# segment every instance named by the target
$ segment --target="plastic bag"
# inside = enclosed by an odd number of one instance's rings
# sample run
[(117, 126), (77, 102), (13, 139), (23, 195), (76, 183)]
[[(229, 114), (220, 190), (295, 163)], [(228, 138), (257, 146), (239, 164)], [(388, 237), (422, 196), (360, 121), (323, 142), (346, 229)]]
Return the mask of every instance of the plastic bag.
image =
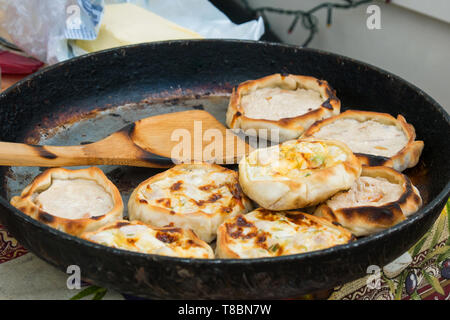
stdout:
[(50, 64), (65, 60), (84, 53), (81, 49), (73, 47), (71, 39), (79, 39), (92, 40), (96, 38), (101, 21), (104, 4), (129, 2), (147, 9), (181, 26), (194, 31), (206, 38), (217, 38), (258, 40), (264, 32), (264, 24), (262, 18), (239, 25), (233, 23), (207, 0), (53, 0), (0, 0), (0, 7), (5, 15), (1, 25), (8, 33), (15, 44), (31, 56)]

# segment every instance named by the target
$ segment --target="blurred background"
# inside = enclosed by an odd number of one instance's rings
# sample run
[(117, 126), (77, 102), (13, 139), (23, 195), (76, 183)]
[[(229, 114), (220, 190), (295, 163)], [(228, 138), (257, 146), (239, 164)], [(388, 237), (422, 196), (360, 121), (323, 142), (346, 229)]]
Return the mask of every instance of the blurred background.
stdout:
[[(416, 85), (429, 94), (450, 112), (450, 88), (447, 80), (450, 73), (450, 0), (434, 0), (430, 1), (416, 0), (395, 0), (393, 1), (371, 1), (349, 9), (334, 9), (332, 13), (331, 25), (327, 26), (328, 12), (326, 8), (316, 11), (318, 29), (308, 47), (324, 50), (340, 54), (372, 64), (395, 74)], [(269, 12), (265, 12), (265, 17), (271, 31), (278, 37), (281, 42), (302, 45), (308, 36), (308, 30), (303, 27), (300, 20), (290, 34), (288, 31), (296, 16)], [(348, 1), (294, 0), (248, 0), (247, 3), (254, 9), (265, 7), (273, 7), (285, 9), (307, 11), (322, 3), (344, 3)], [(378, 5), (380, 9), (381, 29), (368, 30), (366, 23), (370, 15), (366, 12), (369, 5)], [(245, 1), (235, 0), (241, 7), (245, 8)]]
[[(207, 11), (197, 11), (185, 14), (184, 20), (177, 16), (176, 8), (181, 2), (177, 0), (164, 1), (156, 0), (127, 0), (145, 7), (157, 9), (156, 13), (180, 23), (184, 27), (190, 15), (197, 15), (197, 21), (193, 23), (187, 22), (189, 29), (197, 32), (204, 37), (234, 38), (280, 42), (310, 47), (340, 54), (369, 63), (389, 71), (407, 80), (427, 92), (450, 112), (450, 91), (447, 84), (447, 79), (450, 72), (450, 1), (446, 0), (425, 1), (421, 0), (364, 1), (350, 0), (332, 0), (328, 1), (316, 0), (219, 0), (203, 1), (218, 9), (224, 16), (236, 25), (236, 29), (230, 28), (228, 33), (215, 29), (219, 24), (214, 25), (218, 18)], [(10, 36), (19, 28), (21, 21), (8, 12), (8, 4), (34, 2), (30, 0), (0, 0), (0, 37), (5, 40), (18, 46), (28, 54), (50, 64), (69, 57), (60, 57), (38, 56), (30, 51), (30, 43), (20, 44), (23, 34)], [(43, 7), (45, 2), (64, 5), (89, 3), (93, 5), (126, 1), (124, 0), (57, 0), (50, 2), (43, 0), (36, 6)], [(23, 76), (15, 74), (7, 74), (3, 73), (2, 89), (7, 87)], [(31, 26), (31, 32), (37, 32), (33, 36), (37, 39), (46, 38), (38, 33), (39, 27)], [(83, 50), (69, 50), (71, 54), (83, 54)], [(206, 20), (200, 29), (199, 25), (202, 19)], [(23, 23), (30, 23), (29, 16)], [(195, 1), (189, 1), (200, 4), (201, 0)], [(76, 40), (68, 40), (69, 45)]]

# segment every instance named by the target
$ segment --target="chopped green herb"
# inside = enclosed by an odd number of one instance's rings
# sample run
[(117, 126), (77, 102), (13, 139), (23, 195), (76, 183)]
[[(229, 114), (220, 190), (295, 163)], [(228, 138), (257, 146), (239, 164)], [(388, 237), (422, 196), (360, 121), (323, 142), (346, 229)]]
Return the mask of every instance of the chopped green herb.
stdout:
[(273, 245), (268, 248), (269, 251), (273, 252), (277, 252), (279, 248), (280, 247), (278, 243), (277, 243)]
[(323, 164), (323, 163), (325, 159), (325, 157), (321, 155), (316, 155), (312, 158), (312, 162), (313, 161), (320, 165)]

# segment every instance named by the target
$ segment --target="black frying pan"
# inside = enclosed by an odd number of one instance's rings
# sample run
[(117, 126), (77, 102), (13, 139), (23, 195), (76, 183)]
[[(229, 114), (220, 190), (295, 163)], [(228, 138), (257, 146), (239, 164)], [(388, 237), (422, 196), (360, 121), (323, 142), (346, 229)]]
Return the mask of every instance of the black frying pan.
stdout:
[[(2, 141), (55, 144), (84, 143), (97, 140), (135, 120), (149, 115), (195, 108), (204, 108), (223, 121), (231, 88), (243, 81), (279, 72), (308, 75), (327, 80), (335, 88), (345, 110), (351, 108), (401, 114), (415, 126), (418, 138), (426, 142), (419, 166), (406, 172), (421, 191), (424, 201), (424, 207), (412, 217), (392, 228), (348, 244), (310, 253), (272, 258), (241, 260), (207, 260), (185, 259), (135, 253), (111, 248), (88, 242), (53, 229), (27, 216), (9, 205), (10, 196), (17, 194), (42, 168), (0, 168), (1, 193), (0, 204), (0, 219), (21, 244), (49, 263), (63, 270), (73, 264), (80, 265), (83, 279), (125, 293), (155, 298), (286, 298), (336, 286), (365, 275), (368, 265), (383, 266), (407, 250), (430, 228), (442, 209), (450, 191), (450, 164), (449, 158), (450, 117), (435, 101), (419, 89), (392, 74), (354, 60), (325, 52), (278, 44), (242, 41), (201, 40), (197, 41), (174, 41), (130, 46), (88, 55), (47, 68), (24, 80), (0, 95), (0, 137)], [(158, 171), (144, 168), (101, 167), (118, 186), (126, 202), (130, 192), (138, 183)]]

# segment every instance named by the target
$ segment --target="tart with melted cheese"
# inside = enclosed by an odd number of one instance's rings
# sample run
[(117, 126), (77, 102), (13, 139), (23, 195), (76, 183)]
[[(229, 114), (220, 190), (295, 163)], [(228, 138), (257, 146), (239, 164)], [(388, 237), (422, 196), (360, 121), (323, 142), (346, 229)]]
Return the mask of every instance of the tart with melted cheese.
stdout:
[(256, 150), (240, 160), (239, 167), (239, 175), (240, 183), (245, 194), (264, 208), (272, 210), (286, 210), (302, 208), (314, 205), (327, 199), (339, 191), (349, 189), (360, 175), (361, 169), (361, 164), (348, 147), (343, 142), (327, 140), (304, 140), (299, 139), (284, 142), (278, 146)]
[(200, 163), (202, 164), (181, 164), (154, 176), (141, 183), (133, 192), (128, 203), (128, 209), (130, 220), (138, 220), (160, 227), (172, 224), (177, 227), (193, 230), (203, 241), (210, 242), (215, 239), (218, 226), (228, 217), (248, 212), (251, 208), (250, 201), (242, 192), (238, 182), (237, 172), (214, 164)]
[(11, 204), (26, 214), (52, 227), (73, 235), (79, 235), (85, 231), (93, 231), (109, 223), (122, 218), (123, 208), (123, 201), (117, 188), (98, 167), (91, 167), (86, 169), (72, 170), (61, 168), (48, 169), (34, 179), (32, 183), (25, 188), (20, 196), (16, 196), (11, 199)]
[(319, 250), (346, 243), (352, 240), (352, 234), (347, 230), (332, 223), (327, 220), (297, 211), (287, 212), (277, 212), (259, 208), (245, 215), (241, 215), (228, 219), (219, 227), (217, 239), (216, 254), (219, 258), (257, 258), (296, 254)]
[(422, 204), (422, 200), (419, 192), (416, 187), (412, 184), (408, 177), (391, 168), (382, 166), (374, 167), (365, 167), (364, 165), (360, 178), (355, 183), (350, 190), (341, 192), (337, 194), (316, 209), (315, 215), (321, 217), (337, 222), (349, 230), (356, 236), (363, 236), (378, 232), (394, 225), (404, 220), (410, 215), (418, 211)]
[(311, 138), (338, 140), (346, 143), (357, 156), (364, 165), (376, 166), (380, 165), (392, 167), (398, 171), (402, 171), (416, 165), (420, 157), (424, 145), (423, 141), (415, 141), (416, 136), (414, 127), (406, 122), (405, 118), (399, 114), (396, 119), (390, 115), (385, 113), (352, 110), (348, 110), (337, 116), (320, 121), (311, 126), (302, 136), (302, 138)]
[[(264, 132), (260, 129), (268, 129), (268, 136), (263, 136), (273, 141), (281, 142), (297, 138), (310, 126), (317, 121), (340, 113), (340, 102), (333, 90), (326, 81), (307, 76), (274, 74), (260, 79), (247, 81), (241, 84), (233, 91), (226, 116), (226, 122), (229, 128), (239, 128), (248, 134), (253, 135)], [(274, 134), (270, 135), (271, 130), (275, 130)]]
[(84, 239), (104, 245), (116, 248), (144, 253), (189, 258), (214, 258), (214, 254), (212, 248), (205, 242), (201, 240), (190, 230), (173, 227), (156, 228), (138, 221), (128, 221), (122, 220), (103, 227), (97, 231), (85, 233), (80, 236)]

